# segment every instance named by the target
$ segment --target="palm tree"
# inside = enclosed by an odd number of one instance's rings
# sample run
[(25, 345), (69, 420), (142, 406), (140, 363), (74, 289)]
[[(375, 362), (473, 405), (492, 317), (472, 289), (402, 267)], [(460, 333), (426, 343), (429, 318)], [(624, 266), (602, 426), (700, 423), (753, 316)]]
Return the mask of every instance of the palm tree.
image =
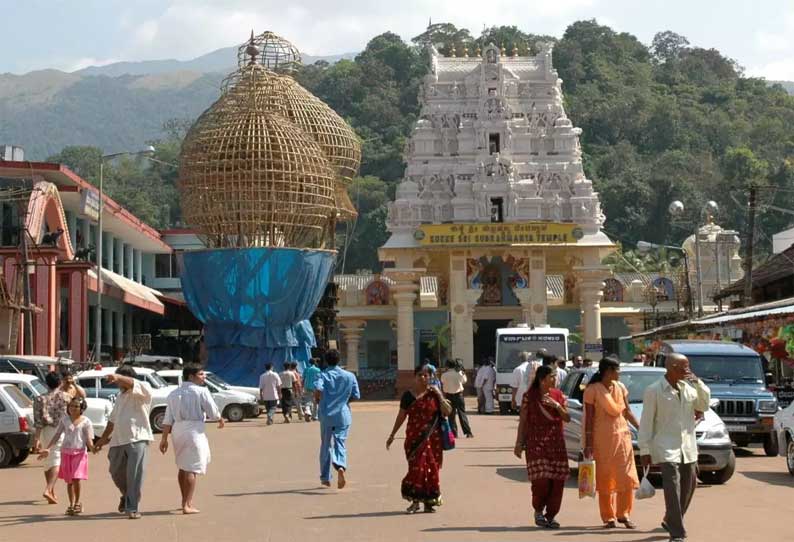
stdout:
[(445, 323), (434, 327), (432, 329), (434, 333), (434, 338), (430, 341), (429, 346), (436, 351), (438, 364), (441, 366), (442, 360), (442, 352), (445, 353), (448, 351), (450, 344), (450, 323)]

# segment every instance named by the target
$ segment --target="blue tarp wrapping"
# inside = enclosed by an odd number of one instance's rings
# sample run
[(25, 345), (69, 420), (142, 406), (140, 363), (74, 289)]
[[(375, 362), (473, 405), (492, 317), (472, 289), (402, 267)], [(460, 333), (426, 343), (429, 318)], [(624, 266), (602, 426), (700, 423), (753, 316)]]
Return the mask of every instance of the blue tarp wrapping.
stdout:
[(205, 342), (208, 353), (208, 368), (233, 384), (256, 386), (265, 363), (271, 362), (278, 371), (285, 361), (307, 362), (312, 347), (316, 345), (314, 334), (308, 319), (317, 307), (334, 267), (336, 253), (330, 251), (281, 248), (250, 248), (246, 249), (216, 249), (186, 252), (181, 255), (181, 277), (184, 296), (191, 311), (204, 324)]

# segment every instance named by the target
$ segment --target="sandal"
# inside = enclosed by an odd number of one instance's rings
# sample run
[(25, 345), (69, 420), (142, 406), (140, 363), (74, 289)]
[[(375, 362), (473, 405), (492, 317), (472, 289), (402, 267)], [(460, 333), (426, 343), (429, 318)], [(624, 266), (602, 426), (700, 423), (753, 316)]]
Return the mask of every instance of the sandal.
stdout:
[(420, 505), (421, 504), (417, 501), (413, 501), (410, 506), (405, 511), (409, 514), (414, 514), (419, 511)]
[(436, 511), (433, 505), (427, 504), (426, 505), (425, 503), (423, 512), (426, 513), (435, 513)]
[(75, 514), (74, 507), (70, 506), (66, 508), (65, 515), (70, 516), (76, 515)]
[(613, 529), (617, 527), (617, 525), (615, 521), (614, 520), (610, 520), (604, 524), (604, 528), (607, 529)]
[(632, 530), (637, 528), (637, 525), (634, 523), (628, 518), (618, 518), (618, 522), (622, 524), (628, 529), (632, 529)]
[(83, 510), (82, 504), (80, 503), (73, 505), (73, 511), (75, 515), (81, 514)]
[(552, 519), (548, 519), (546, 528), (550, 529), (555, 530), (560, 528), (560, 523)]
[(539, 513), (535, 513), (534, 519), (535, 523), (536, 526), (544, 528), (548, 527), (548, 521), (545, 516), (541, 513), (537, 512)]

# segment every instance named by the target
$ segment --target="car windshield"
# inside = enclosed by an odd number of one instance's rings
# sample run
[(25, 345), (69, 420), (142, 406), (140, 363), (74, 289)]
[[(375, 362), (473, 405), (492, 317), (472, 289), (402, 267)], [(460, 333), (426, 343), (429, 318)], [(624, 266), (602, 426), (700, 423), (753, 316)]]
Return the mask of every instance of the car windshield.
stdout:
[(500, 335), (497, 347), (496, 367), (498, 372), (505, 373), (511, 372), (521, 363), (520, 354), (525, 351), (530, 353), (533, 357), (539, 349), (545, 348), (550, 355), (567, 358), (567, 347), (564, 335), (560, 334), (527, 334), (525, 335)]
[(718, 382), (737, 383), (739, 382), (764, 384), (764, 377), (762, 363), (759, 356), (732, 356), (728, 357), (718, 356), (704, 356), (692, 355), (687, 357), (690, 362), (690, 367), (693, 373), (706, 382)]
[(169, 386), (169, 383), (164, 380), (161, 376), (155, 373), (151, 373), (146, 375), (146, 379), (153, 388), (157, 389)]
[(13, 402), (20, 408), (31, 408), (32, 404), (31, 400), (20, 390), (15, 386), (5, 386), (5, 390), (8, 394)]
[(31, 387), (35, 390), (38, 395), (45, 395), (49, 392), (47, 388), (37, 377), (30, 382)]
[(630, 371), (623, 368), (620, 375), (620, 382), (624, 384), (629, 391), (629, 403), (642, 403), (645, 389), (650, 385), (658, 381), (659, 379), (664, 377), (664, 373), (655, 371)]
[(218, 388), (225, 390), (230, 390), (230, 385), (222, 379), (214, 374), (208, 373), (206, 375), (206, 381), (212, 384)]

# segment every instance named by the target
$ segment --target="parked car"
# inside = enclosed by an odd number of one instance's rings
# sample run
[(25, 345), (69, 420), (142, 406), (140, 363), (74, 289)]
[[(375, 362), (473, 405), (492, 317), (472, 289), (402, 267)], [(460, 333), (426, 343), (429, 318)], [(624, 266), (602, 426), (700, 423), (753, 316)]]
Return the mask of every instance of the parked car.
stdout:
[[(725, 424), (712, 409), (704, 412), (704, 418), (696, 426), (699, 478), (705, 483), (723, 484), (731, 478), (735, 470), (735, 457)], [(581, 459), (582, 441), (583, 397), (584, 389), (597, 368), (592, 367), (572, 370), (561, 386), (562, 392), (567, 396), (571, 422), (565, 425), (565, 436), (569, 459), (576, 461)], [(630, 408), (637, 419), (641, 420), (643, 404), (643, 395), (646, 388), (664, 376), (665, 370), (660, 368), (636, 366), (622, 366), (620, 380), (628, 388)], [(637, 442), (637, 430), (630, 426), (636, 464), (640, 466), (639, 449)], [(712, 405), (716, 407), (717, 401), (712, 399)]]
[(183, 367), (183, 361), (181, 357), (168, 355), (148, 354), (135, 355), (135, 356), (128, 355), (121, 361), (124, 363), (128, 363), (137, 366), (145, 367), (154, 369), (156, 371), (166, 369), (177, 369)]
[[(33, 402), (37, 396), (48, 394), (49, 390), (45, 384), (34, 375), (20, 374), (0, 373), (0, 384), (11, 384), (15, 385)], [(84, 414), (91, 422), (96, 436), (100, 436), (105, 430), (113, 405), (112, 401), (107, 399), (92, 397), (86, 397), (87, 408)]]
[[(256, 396), (249, 393), (238, 391), (225, 386), (220, 382), (214, 374), (208, 372), (205, 384), (216, 403), (224, 418), (232, 422), (238, 422), (244, 419), (258, 416), (260, 412), (259, 405)], [(156, 373), (170, 384), (181, 385), (183, 381), (181, 370), (163, 370)]]
[(663, 343), (654, 361), (654, 366), (663, 367), (667, 353), (681, 353), (689, 359), (691, 370), (710, 387), (713, 398), (720, 399), (716, 411), (725, 423), (733, 442), (740, 447), (745, 447), (752, 442), (762, 442), (767, 456), (777, 456), (780, 450), (774, 428), (774, 416), (778, 409), (778, 400), (767, 387), (762, 358), (755, 351), (738, 343), (718, 341), (671, 340)]
[(33, 414), (32, 403), (14, 384), (1, 384), (0, 389), (0, 468), (22, 463), (29, 455), (33, 442)]
[(780, 455), (785, 456), (788, 470), (791, 475), (794, 476), (794, 401), (784, 409), (779, 411), (775, 416), (775, 428), (777, 437), (777, 441), (780, 445)]
[(43, 381), (47, 373), (55, 370), (64, 369), (73, 366), (75, 362), (70, 359), (46, 356), (12, 355), (2, 355), (0, 358), (0, 373), (18, 373), (34, 375)]
[[(156, 434), (162, 432), (162, 424), (165, 411), (167, 396), (177, 387), (168, 384), (151, 369), (135, 367), (136, 378), (149, 384), (152, 392), (152, 402), (150, 408), (150, 421), (152, 429)], [(75, 379), (78, 384), (85, 389), (87, 396), (109, 399), (116, 396), (119, 392), (118, 384), (108, 382), (107, 376), (116, 372), (116, 367), (106, 367), (101, 369), (85, 371), (78, 374)]]

